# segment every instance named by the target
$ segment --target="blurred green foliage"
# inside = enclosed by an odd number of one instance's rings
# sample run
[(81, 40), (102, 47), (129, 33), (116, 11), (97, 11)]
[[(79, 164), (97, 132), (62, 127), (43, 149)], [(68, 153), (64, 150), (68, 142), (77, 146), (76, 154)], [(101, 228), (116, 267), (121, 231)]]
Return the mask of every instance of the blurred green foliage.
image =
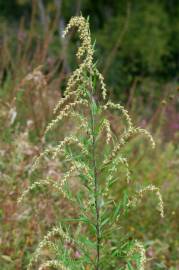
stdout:
[[(44, 23), (45, 19), (53, 18), (58, 8), (60, 13), (60, 23), (64, 22), (66, 24), (70, 17), (81, 12), (85, 16), (90, 16), (92, 33), (97, 40), (97, 54), (100, 61), (101, 68), (104, 72), (107, 80), (111, 88), (112, 95), (118, 99), (119, 97), (126, 101), (133, 83), (137, 80), (137, 88), (139, 93), (147, 97), (154, 91), (157, 97), (161, 92), (161, 86), (169, 81), (178, 81), (179, 59), (179, 23), (178, 19), (179, 15), (179, 1), (175, 0), (154, 0), (149, 1), (143, 0), (126, 1), (124, 0), (115, 1), (99, 0), (94, 1), (90, 0), (60, 0), (43, 0), (38, 1), (39, 12), (37, 17), (40, 25)], [(0, 0), (0, 16), (2, 20), (9, 24), (18, 25), (21, 17), (25, 17), (26, 26), (28, 29), (31, 19), (32, 5), (37, 1), (23, 0)], [(156, 81), (156, 86), (152, 90), (144, 91), (142, 86), (151, 81)], [(59, 40), (56, 38), (56, 47), (53, 43), (52, 52), (58, 54), (58, 50), (54, 49), (59, 47)], [(57, 28), (54, 32), (55, 37), (59, 28), (61, 26), (57, 24)], [(39, 27), (40, 35), (43, 28)], [(146, 86), (150, 88), (150, 84)]]

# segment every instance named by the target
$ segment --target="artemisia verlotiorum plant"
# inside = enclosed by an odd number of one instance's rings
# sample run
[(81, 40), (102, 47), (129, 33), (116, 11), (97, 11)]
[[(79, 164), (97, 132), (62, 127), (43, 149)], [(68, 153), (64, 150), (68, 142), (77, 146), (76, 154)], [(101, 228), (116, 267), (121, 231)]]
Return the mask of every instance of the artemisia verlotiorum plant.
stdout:
[[(70, 270), (89, 269), (101, 270), (108, 269), (144, 269), (144, 265), (146, 261), (144, 246), (139, 241), (127, 239), (120, 231), (119, 221), (125, 217), (127, 211), (136, 206), (146, 192), (153, 191), (157, 196), (158, 206), (161, 216), (163, 216), (163, 202), (158, 188), (152, 185), (150, 185), (139, 190), (129, 199), (126, 194), (121, 194), (121, 201), (116, 201), (113, 192), (120, 185), (119, 178), (119, 168), (125, 168), (125, 177), (128, 184), (130, 181), (130, 173), (127, 158), (122, 155), (121, 149), (127, 144), (130, 137), (138, 134), (142, 134), (147, 137), (153, 149), (155, 145), (152, 137), (146, 130), (134, 126), (128, 113), (123, 106), (119, 105), (107, 100), (107, 92), (103, 77), (97, 68), (93, 60), (94, 50), (91, 40), (88, 20), (81, 16), (71, 18), (63, 35), (66, 36), (71, 28), (76, 28), (78, 32), (81, 43), (76, 55), (80, 64), (78, 68), (71, 75), (67, 83), (64, 98), (60, 99), (54, 110), (55, 118), (47, 127), (45, 135), (57, 127), (58, 123), (66, 118), (74, 122), (77, 118), (77, 126), (72, 135), (64, 137), (57, 145), (46, 149), (35, 161), (32, 170), (36, 169), (44, 158), (48, 156), (53, 159), (59, 159), (64, 163), (63, 174), (58, 181), (54, 180), (49, 177), (35, 182), (25, 190), (19, 200), (20, 203), (31, 191), (40, 187), (44, 187), (53, 188), (60, 192), (64, 197), (72, 203), (73, 207), (77, 209), (75, 216), (70, 218), (64, 218), (58, 226), (51, 229), (40, 243), (33, 255), (28, 266), (28, 270), (37, 268), (38, 270), (53, 268), (52, 269)], [(123, 121), (125, 125), (119, 138), (113, 133), (108, 115), (110, 110), (118, 110), (121, 114)], [(75, 191), (71, 187), (72, 179), (78, 179), (78, 185)], [(97, 98), (97, 90), (100, 84), (101, 98)], [(48, 256), (44, 257), (43, 252), (47, 247), (49, 250)], [(78, 255), (74, 256), (75, 249)], [(74, 232), (78, 229), (78, 233)]]

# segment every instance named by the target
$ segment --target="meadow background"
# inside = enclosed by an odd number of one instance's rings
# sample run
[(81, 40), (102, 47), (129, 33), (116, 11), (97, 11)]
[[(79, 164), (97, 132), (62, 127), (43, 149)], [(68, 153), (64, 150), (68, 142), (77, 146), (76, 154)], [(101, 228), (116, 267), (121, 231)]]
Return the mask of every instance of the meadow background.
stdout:
[[(63, 199), (49, 194), (40, 194), (36, 196), (32, 193), (22, 207), (17, 205), (17, 200), (23, 189), (29, 185), (33, 180), (29, 173), (33, 158), (40, 153), (44, 146), (43, 133), (47, 124), (52, 117), (53, 108), (59, 98), (63, 96), (66, 80), (76, 66), (75, 52), (79, 41), (76, 35), (71, 35), (66, 40), (62, 39), (62, 33), (71, 16), (82, 14), (90, 17), (91, 31), (96, 50), (97, 65), (104, 76), (107, 84), (110, 98), (115, 102), (119, 102), (127, 108), (135, 123), (151, 132), (156, 142), (157, 146), (153, 152), (145, 142), (138, 139), (131, 139), (126, 150), (129, 154), (129, 162), (133, 178), (144, 184), (153, 184), (161, 188), (165, 209), (165, 218), (161, 220), (155, 210), (155, 201), (152, 196), (145, 197), (139, 209), (129, 214), (125, 220), (121, 222), (129, 238), (138, 238), (146, 245), (148, 262), (146, 269), (159, 270), (179, 270), (179, 159), (179, 37), (179, 0), (149, 0), (136, 1), (117, 0), (53, 0), (46, 1), (40, 0), (0, 0), (0, 270), (25, 270), (29, 259), (37, 244), (47, 230), (59, 219), (64, 215), (73, 215), (74, 209), (67, 204)], [(69, 130), (76, 127), (65, 120), (57, 131), (50, 136), (49, 141), (53, 141), (60, 134), (68, 134)], [(58, 165), (48, 159), (45, 169), (46, 174), (58, 178)], [(114, 133), (119, 134), (120, 130), (119, 120), (120, 116), (115, 113), (110, 115)], [(117, 194), (119, 198), (125, 187), (123, 182), (120, 187), (121, 193)]]

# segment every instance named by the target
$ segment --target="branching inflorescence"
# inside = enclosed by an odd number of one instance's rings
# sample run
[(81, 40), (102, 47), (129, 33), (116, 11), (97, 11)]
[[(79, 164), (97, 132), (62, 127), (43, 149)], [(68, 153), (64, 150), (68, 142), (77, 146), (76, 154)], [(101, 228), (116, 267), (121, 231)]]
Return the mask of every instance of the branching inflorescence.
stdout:
[[(85, 269), (93, 269), (98, 270), (107, 269), (111, 269), (110, 262), (116, 265), (117, 269), (126, 269), (125, 263), (120, 262), (121, 257), (117, 255), (122, 253), (122, 247), (117, 244), (115, 248), (120, 252), (113, 254), (114, 244), (112, 240), (112, 236), (119, 228), (118, 220), (123, 214), (123, 207), (128, 209), (137, 205), (144, 194), (149, 191), (153, 191), (157, 195), (160, 214), (163, 216), (163, 204), (160, 192), (158, 188), (152, 185), (145, 187), (139, 191), (125, 204), (118, 202), (111, 198), (112, 186), (116, 184), (119, 185), (118, 172), (121, 165), (125, 167), (127, 183), (129, 183), (131, 176), (127, 159), (121, 154), (121, 150), (128, 142), (131, 137), (137, 134), (144, 135), (149, 141), (153, 149), (155, 145), (152, 137), (148, 131), (134, 126), (127, 110), (122, 106), (107, 100), (107, 92), (103, 77), (97, 68), (93, 60), (94, 56), (94, 47), (91, 41), (89, 22), (81, 16), (71, 18), (64, 33), (64, 38), (72, 28), (76, 28), (81, 42), (76, 55), (79, 62), (79, 66), (72, 74), (68, 80), (64, 98), (60, 99), (54, 110), (55, 118), (46, 128), (45, 135), (58, 127), (58, 124), (66, 118), (79, 120), (79, 128), (76, 133), (66, 137), (55, 146), (48, 148), (38, 156), (31, 170), (35, 170), (43, 159), (48, 155), (53, 159), (61, 159), (68, 164), (67, 170), (58, 181), (49, 178), (35, 182), (19, 197), (19, 202), (25, 199), (28, 193), (39, 187), (48, 186), (48, 188), (54, 188), (60, 192), (75, 205), (78, 205), (79, 211), (79, 216), (73, 218), (72, 221), (84, 228), (85, 234), (78, 234), (78, 240), (74, 238), (65, 232), (62, 227), (66, 228), (70, 224), (68, 220), (58, 227), (53, 228), (42, 241), (32, 257), (27, 270), (34, 269), (35, 265), (39, 265), (39, 269), (53, 268), (66, 270)], [(112, 131), (110, 121), (106, 115), (109, 110), (117, 110), (122, 116), (125, 123), (125, 128), (119, 138), (115, 137)], [(126, 260), (135, 253), (138, 253), (140, 257), (139, 266), (140, 270), (144, 269), (145, 259), (145, 251), (141, 243), (137, 241), (132, 244), (131, 250), (126, 254)], [(70, 177), (75, 175), (79, 182), (83, 188), (73, 196), (68, 193), (69, 186), (65, 184), (69, 182)], [(51, 260), (47, 259), (40, 264), (39, 259), (45, 246), (48, 247), (52, 254)], [(96, 85), (96, 81), (100, 82), (101, 94), (101, 104), (96, 97), (98, 94)], [(75, 257), (69, 245), (73, 245), (80, 255), (77, 259)], [(104, 142), (101, 147), (101, 141)], [(105, 134), (105, 140), (103, 140)]]

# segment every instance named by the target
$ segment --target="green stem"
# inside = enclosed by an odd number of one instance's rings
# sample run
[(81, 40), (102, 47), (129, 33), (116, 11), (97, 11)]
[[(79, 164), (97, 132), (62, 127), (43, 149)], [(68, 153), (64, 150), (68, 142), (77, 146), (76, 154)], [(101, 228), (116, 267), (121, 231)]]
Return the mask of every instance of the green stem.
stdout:
[[(91, 121), (92, 139), (92, 161), (93, 165), (94, 183), (94, 191), (95, 203), (96, 221), (96, 252), (97, 256), (96, 265), (96, 270), (99, 270), (100, 252), (100, 221), (99, 223), (100, 218), (100, 214), (99, 203), (98, 204), (99, 198), (98, 200), (99, 187), (97, 177), (97, 168), (96, 163), (95, 142), (95, 122), (93, 110), (91, 107)], [(93, 104), (93, 99), (92, 102)]]

